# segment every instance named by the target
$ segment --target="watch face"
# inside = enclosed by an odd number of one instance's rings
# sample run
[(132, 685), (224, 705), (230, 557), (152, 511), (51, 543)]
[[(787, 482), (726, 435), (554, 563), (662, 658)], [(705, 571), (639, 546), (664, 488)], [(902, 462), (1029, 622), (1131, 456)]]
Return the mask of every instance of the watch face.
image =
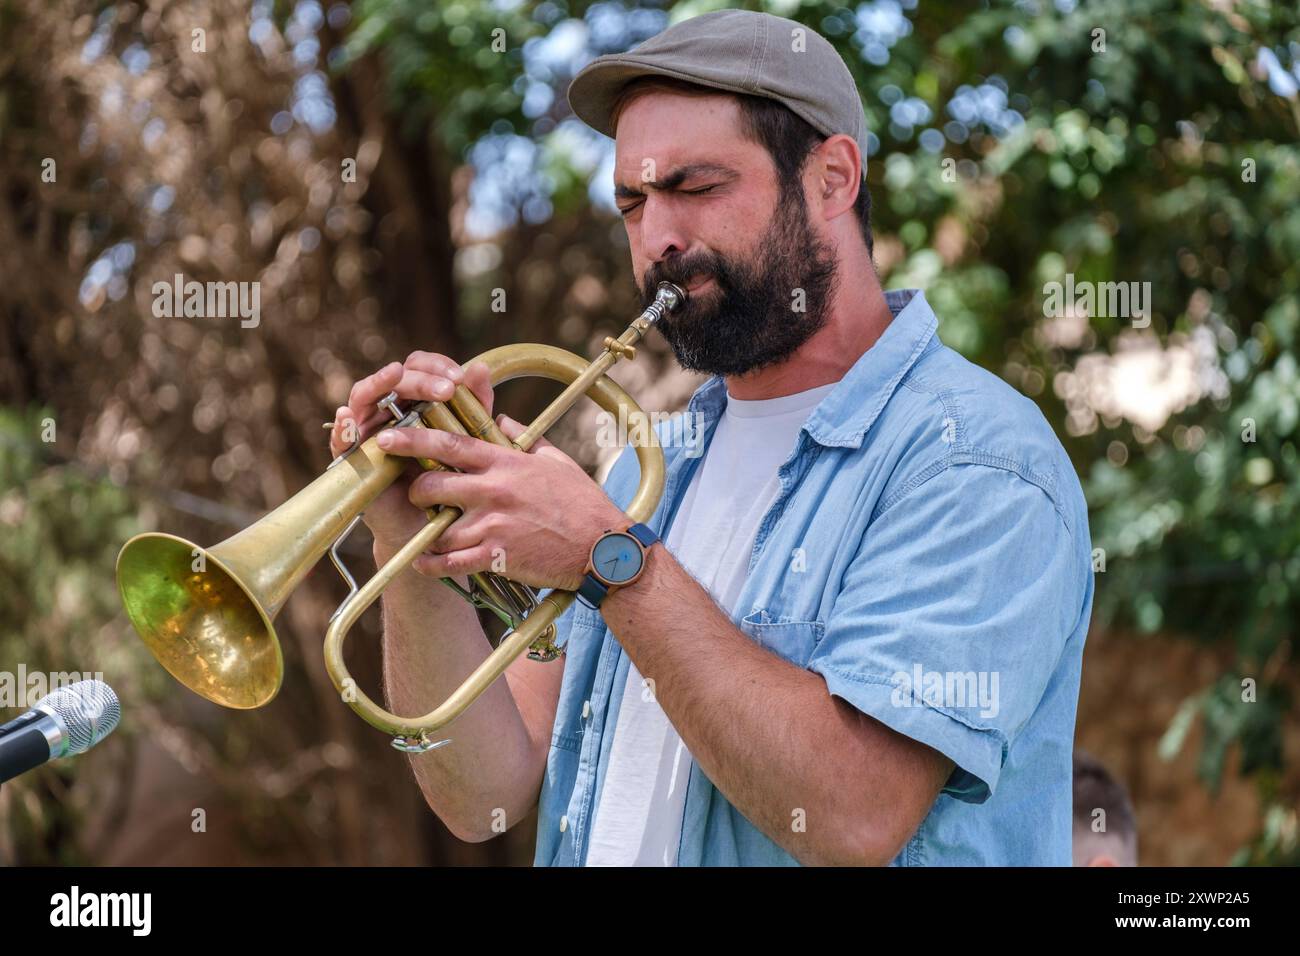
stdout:
[(642, 566), (642, 553), (634, 539), (623, 533), (613, 533), (602, 537), (596, 544), (592, 553), (592, 566), (596, 574), (610, 584), (615, 585), (623, 583), (634, 577)]

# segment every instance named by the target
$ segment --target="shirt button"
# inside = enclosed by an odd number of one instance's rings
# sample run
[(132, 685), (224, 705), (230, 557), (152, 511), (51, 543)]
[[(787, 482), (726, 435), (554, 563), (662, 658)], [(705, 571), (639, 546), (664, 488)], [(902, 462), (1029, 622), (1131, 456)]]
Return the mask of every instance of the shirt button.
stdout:
[(584, 701), (582, 713), (582, 718), (585, 719), (589, 718), (590, 714), (590, 701)]
[(567, 815), (563, 815), (560, 820), (560, 824), (559, 828), (560, 832), (566, 832), (568, 823)]

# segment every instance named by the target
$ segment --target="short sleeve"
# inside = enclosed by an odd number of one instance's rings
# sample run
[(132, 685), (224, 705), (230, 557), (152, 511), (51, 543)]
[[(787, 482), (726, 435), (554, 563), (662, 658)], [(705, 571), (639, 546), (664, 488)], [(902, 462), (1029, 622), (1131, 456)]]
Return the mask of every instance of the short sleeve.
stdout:
[(951, 464), (893, 502), (869, 524), (845, 575), (808, 668), (822, 675), (830, 692), (891, 728), (948, 756), (957, 766), (943, 791), (967, 802), (981, 803), (994, 792), (1011, 744), (1039, 705), (1073, 628), (1086, 583), (1074, 541), (1047, 492), (1009, 469), (982, 464)]

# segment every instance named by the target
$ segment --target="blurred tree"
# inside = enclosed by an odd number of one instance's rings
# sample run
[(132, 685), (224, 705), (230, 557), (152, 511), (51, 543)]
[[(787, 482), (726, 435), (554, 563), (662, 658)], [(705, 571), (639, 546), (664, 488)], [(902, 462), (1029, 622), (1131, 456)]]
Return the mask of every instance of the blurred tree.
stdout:
[[(146, 510), (144, 519), (203, 541), (217, 541), (306, 482), (328, 461), (320, 427), (359, 376), (416, 346), (459, 351), (449, 260), (442, 276), (399, 260), (400, 280), (375, 249), (420, 245), (425, 230), (448, 230), (449, 196), (412, 218), (396, 188), (363, 203), (385, 139), (382, 124), (344, 150), (333, 127), (333, 99), (316, 63), (320, 8), (301, 4), (277, 20), (268, 4), (216, 3), (200, 8), (143, 8), (135, 4), (18, 3), (0, 4), (0, 240), (5, 248), (0, 296), (0, 400), (19, 407), (45, 402), (59, 434), (52, 451), (168, 507), (168, 517)], [(265, 858), (330, 863), (455, 861), (463, 851), (422, 806), (403, 758), (344, 709), (321, 664), (321, 634), (341, 589), (315, 574), (281, 620), (287, 670), (284, 690), (271, 708), (214, 722), (211, 707), (182, 716), (195, 702), (175, 685), (166, 686), (170, 710), (151, 722), (154, 735), (191, 774), (202, 775), (236, 813), (237, 840)], [(261, 292), (261, 321), (156, 315), (154, 285), (180, 274), (189, 280), (256, 281)], [(137, 642), (117, 612), (111, 555), (99, 561), (97, 601), (104, 641), (78, 663), (130, 684), (143, 675), (109, 667), (140, 660), (120, 650)], [(84, 558), (67, 536), (50, 542), (38, 571), (54, 581)], [(372, 684), (378, 680), (376, 628), (368, 620), (353, 671)], [(31, 646), (26, 658), (31, 669), (66, 666)], [(43, 845), (64, 846), (68, 825), (50, 822)], [(508, 859), (514, 839), (467, 858)], [(24, 541), (38, 535), (40, 514), (25, 509)], [(217, 502), (244, 502), (235, 522)], [(184, 489), (180, 515), (167, 489)], [(171, 841), (204, 859), (199, 843)], [(114, 533), (103, 546), (118, 547), (125, 536)]]
[[(117, 543), (135, 527), (134, 504), (129, 495), (97, 475), (48, 461), (50, 443), (39, 439), (56, 435), (54, 420), (46, 409), (21, 417), (0, 406), (0, 621), (0, 657), (7, 673), (5, 698), (0, 707), (28, 708), (52, 688), (47, 672), (89, 668), (69, 679), (91, 679), (96, 670), (126, 677), (113, 680), (114, 689), (131, 700), (156, 695), (160, 681), (136, 648), (117, 644), (104, 654), (100, 644), (118, 607), (114, 589), (104, 586), (103, 569), (112, 565)], [(108, 787), (84, 787), (68, 761), (17, 778), (0, 788), (0, 814), (8, 823), (0, 829), (0, 863), (62, 864), (94, 862), (95, 848), (56, 837), (78, 830), (92, 812), (120, 818), (129, 793), (120, 770), (129, 762), (129, 748), (120, 745), (134, 730), (129, 722), (85, 759), (102, 769), (111, 763), (116, 773), (101, 773)]]

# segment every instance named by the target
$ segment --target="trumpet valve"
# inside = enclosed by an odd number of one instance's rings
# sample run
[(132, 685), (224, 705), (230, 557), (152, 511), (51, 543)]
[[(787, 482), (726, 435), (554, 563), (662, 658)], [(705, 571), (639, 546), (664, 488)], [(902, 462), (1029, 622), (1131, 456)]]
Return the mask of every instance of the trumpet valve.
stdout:
[(378, 401), (377, 406), (388, 411), (394, 422), (401, 422), (405, 416), (405, 414), (397, 403), (398, 395), (396, 391), (392, 391)]
[(634, 346), (628, 345), (612, 337), (607, 336), (604, 340), (603, 344), (607, 351), (617, 354), (621, 358), (634, 359), (636, 350)]

